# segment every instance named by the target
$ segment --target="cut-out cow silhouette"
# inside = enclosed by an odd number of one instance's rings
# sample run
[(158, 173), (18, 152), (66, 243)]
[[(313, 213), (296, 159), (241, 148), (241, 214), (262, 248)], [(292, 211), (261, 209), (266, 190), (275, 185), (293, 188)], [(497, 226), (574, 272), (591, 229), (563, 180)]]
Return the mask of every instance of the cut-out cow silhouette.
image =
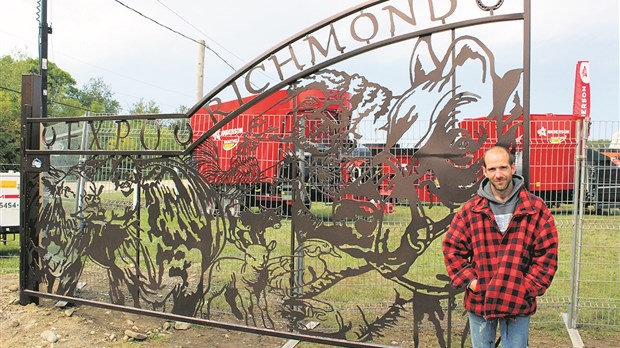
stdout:
[[(246, 244), (236, 239), (235, 246), (244, 253), (243, 258), (237, 257), (222, 257), (215, 261), (208, 275), (212, 285), (206, 295), (206, 311), (204, 315), (209, 319), (211, 315), (211, 303), (217, 297), (223, 294), (233, 313), (238, 320), (245, 320), (246, 326), (251, 323), (255, 326), (260, 324), (268, 328), (273, 328), (274, 324), (269, 314), (266, 289), (269, 281), (269, 272), (268, 265), (270, 260), (271, 252), (276, 248), (276, 241), (272, 241), (268, 244)], [(214, 278), (214, 273), (224, 274), (221, 282), (215, 283)], [(257, 317), (260, 317), (260, 323), (257, 322)]]

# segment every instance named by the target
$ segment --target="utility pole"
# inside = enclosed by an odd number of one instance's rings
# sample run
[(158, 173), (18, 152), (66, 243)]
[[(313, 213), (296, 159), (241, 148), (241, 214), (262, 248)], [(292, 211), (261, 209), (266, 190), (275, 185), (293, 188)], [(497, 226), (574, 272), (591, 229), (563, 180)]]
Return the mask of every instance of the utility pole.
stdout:
[(40, 45), (39, 50), (39, 63), (41, 79), (41, 117), (47, 117), (47, 98), (48, 92), (47, 88), (48, 86), (47, 82), (48, 72), (48, 34), (52, 34), (52, 28), (47, 25), (47, 0), (41, 0), (40, 6), (41, 6), (40, 10), (39, 41)]
[(204, 66), (205, 52), (206, 44), (204, 40), (199, 41), (198, 51), (197, 74), (197, 84), (196, 93), (197, 101), (200, 101), (204, 95), (203, 93), (204, 79)]

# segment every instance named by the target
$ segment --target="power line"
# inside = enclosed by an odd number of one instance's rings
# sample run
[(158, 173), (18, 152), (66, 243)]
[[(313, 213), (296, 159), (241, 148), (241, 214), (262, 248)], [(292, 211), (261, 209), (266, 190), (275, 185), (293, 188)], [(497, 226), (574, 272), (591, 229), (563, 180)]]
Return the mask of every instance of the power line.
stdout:
[(92, 110), (83, 107), (67, 104), (60, 102), (58, 102), (53, 100), (49, 102), (52, 103), (69, 107), (86, 111), (91, 111), (92, 113)]
[[(128, 9), (134, 12), (148, 20), (170, 31), (198, 44), (203, 46), (212, 52), (220, 59), (232, 69), (235, 71), (237, 70), (223, 58), (207, 45), (182, 33), (167, 26), (145, 15), (131, 7), (125, 4), (118, 0), (114, 0), (114, 1)], [(169, 9), (170, 11), (175, 12)]]
[(215, 51), (208, 46), (204, 46), (213, 53), (221, 60), (226, 64), (234, 71), (236, 71), (236, 69), (223, 58)]
[[(51, 100), (47, 103), (50, 104), (56, 104), (64, 106), (82, 110), (87, 111), (92, 111), (92, 110), (79, 106), (72, 105), (56, 101), (52, 100)], [(0, 89), (12, 92), (17, 94), (21, 94), (21, 92), (7, 87), (1, 86), (0, 85)]]
[(5, 90), (16, 93), (21, 94), (21, 92), (20, 91), (14, 90), (13, 89), (2, 86), (0, 86), (0, 89)]
[[(134, 81), (144, 85), (159, 89), (163, 91), (172, 93), (186, 97), (190, 95), (180, 92), (180, 91), (162, 87), (153, 83), (138, 79), (132, 77), (101, 66), (95, 64), (65, 53), (63, 52), (58, 53), (53, 51), (52, 56), (57, 56), (61, 55), (82, 64), (90, 66), (102, 71), (113, 74), (127, 80)], [(21, 41), (28, 42), (30, 41), (25, 38), (15, 35), (11, 33), (4, 32), (4, 34), (7, 34)], [(132, 95), (115, 92), (115, 94), (119, 94), (129, 96), (137, 100), (140, 98)], [(53, 50), (53, 39), (50, 42), (50, 50)]]
[(203, 43), (202, 43), (171, 28), (147, 16), (127, 5), (118, 0), (114, 0), (114, 1), (130, 10), (160, 26), (166, 29), (187, 39), (199, 44), (199, 45), (203, 45)]
[[(172, 9), (166, 5), (160, 0), (157, 0), (158, 4), (159, 3), (182, 20), (200, 33), (205, 37), (222, 48), (224, 50), (245, 64), (246, 63), (248, 63), (243, 59), (236, 55), (221, 44), (205, 33), (202, 30), (191, 23), (179, 14)], [(208, 48), (215, 54), (219, 56), (216, 52), (210, 49), (207, 44), (207, 48)], [(224, 60), (224, 59), (220, 57), (220, 59)]]
[(159, 89), (163, 91), (169, 92), (184, 96), (189, 96), (185, 94), (178, 91), (159, 86), (147, 81), (140, 80), (124, 74), (120, 73), (98, 65), (88, 62), (70, 55), (60, 53), (63, 55), (82, 64), (88, 65), (97, 69), (108, 72), (125, 79), (141, 83), (142, 84)]
[[(216, 44), (231, 55), (236, 58), (240, 61), (246, 65), (247, 61), (241, 58), (232, 52), (212, 38), (210, 37), (199, 28), (192, 24), (179, 14), (166, 5), (160, 0), (155, 0), (160, 4), (174, 14), (179, 18), (192, 27), (200, 33), (205, 37)], [(235, 71), (237, 70), (223, 58), (214, 50), (208, 45), (204, 46), (209, 50), (232, 69)], [(261, 74), (270, 79), (276, 81), (272, 77), (260, 71)], [(253, 82), (252, 84), (255, 88), (256, 87)]]

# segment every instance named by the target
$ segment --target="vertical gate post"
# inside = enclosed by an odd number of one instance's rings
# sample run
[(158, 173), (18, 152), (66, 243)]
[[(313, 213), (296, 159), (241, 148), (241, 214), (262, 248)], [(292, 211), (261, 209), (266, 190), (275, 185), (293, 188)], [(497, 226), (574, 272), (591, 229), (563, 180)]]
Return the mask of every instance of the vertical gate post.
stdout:
[(568, 313), (562, 313), (564, 322), (574, 347), (583, 347), (583, 342), (577, 329), (578, 317), (579, 288), (580, 276), (580, 262), (582, 239), (584, 222), (585, 196), (585, 185), (587, 146), (589, 119), (577, 121), (576, 136), (577, 141), (575, 155), (575, 168), (573, 196), (573, 222), (571, 246), (570, 268), (570, 287), (569, 302), (567, 310)]
[(35, 225), (41, 203), (39, 180), (39, 172), (50, 164), (44, 158), (27, 156), (27, 150), (39, 150), (40, 136), (40, 124), (27, 122), (28, 118), (41, 118), (41, 75), (22, 75), (21, 127), (21, 143), (20, 208), (21, 221), (20, 232), (20, 304), (39, 303), (38, 297), (24, 295), (24, 290), (38, 290), (39, 285), (35, 275), (37, 265), (36, 261), (38, 254), (33, 246), (38, 244), (38, 235)]
[[(304, 258), (304, 252), (300, 247), (304, 242), (297, 231), (294, 203), (291, 207), (291, 232), (290, 253), (292, 261), (291, 263), (292, 267), (289, 281), (291, 289), (291, 296), (294, 298), (302, 297), (304, 291), (303, 286)], [(305, 184), (305, 175), (304, 152), (293, 143), (292, 154), (296, 160), (291, 163), (291, 194), (295, 203), (300, 201), (305, 202), (306, 197), (303, 192)], [(305, 134), (305, 125), (304, 121), (299, 119), (298, 108), (298, 95), (293, 98), (294, 111), (292, 115), (293, 119), (290, 123), (295, 124), (300, 123), (300, 134)], [(305, 310), (294, 305), (291, 310), (296, 311)]]
[[(523, 23), (524, 27), (523, 58), (523, 134), (523, 157), (522, 168), (529, 168), (530, 164), (530, 144), (531, 140), (530, 127), (530, 105), (531, 91), (530, 92), (531, 53), (531, 0), (524, 0), (524, 19)], [(529, 170), (530, 169), (521, 171), (524, 178), (524, 186), (528, 188), (530, 187), (530, 175)]]
[(576, 127), (576, 137), (575, 166), (573, 188), (573, 207), (572, 211), (573, 215), (572, 224), (571, 250), (570, 257), (570, 286), (569, 301), (565, 323), (568, 329), (576, 329), (577, 307), (577, 302), (578, 298), (577, 293), (578, 282), (576, 278), (576, 257), (578, 250), (577, 243), (578, 235), (581, 229), (580, 201), (581, 193), (579, 182), (581, 177), (580, 173), (581, 163), (583, 160), (581, 150), (581, 121), (578, 121)]
[(580, 268), (580, 260), (582, 239), (584, 222), (586, 174), (587, 143), (589, 120), (582, 120), (577, 123), (577, 140), (574, 194), (573, 225), (573, 230), (571, 250), (571, 271), (570, 278), (571, 282), (567, 325), (569, 329), (576, 329), (577, 325), (579, 292)]

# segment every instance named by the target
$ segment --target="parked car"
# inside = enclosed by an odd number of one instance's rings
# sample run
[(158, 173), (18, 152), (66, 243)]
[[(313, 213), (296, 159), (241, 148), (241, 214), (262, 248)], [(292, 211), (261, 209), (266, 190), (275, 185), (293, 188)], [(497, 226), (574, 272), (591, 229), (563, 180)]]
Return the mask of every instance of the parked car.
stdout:
[(600, 213), (603, 209), (620, 208), (620, 149), (587, 149), (587, 168), (586, 205), (594, 207), (596, 211)]

